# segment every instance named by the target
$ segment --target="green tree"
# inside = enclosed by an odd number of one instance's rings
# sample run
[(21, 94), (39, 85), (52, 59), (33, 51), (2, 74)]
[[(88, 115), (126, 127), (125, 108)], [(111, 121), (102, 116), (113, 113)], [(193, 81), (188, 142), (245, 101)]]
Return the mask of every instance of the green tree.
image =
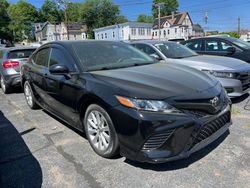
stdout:
[(29, 38), (31, 39), (31, 36), (32, 24), (38, 20), (38, 13), (35, 7), (32, 5), (22, 0), (21, 0), (14, 4), (10, 5), (7, 10), (8, 10), (8, 14), (11, 20), (10, 23), (9, 28), (13, 31), (15, 32), (16, 39), (20, 41), (21, 40)]
[(63, 17), (62, 13), (59, 9), (59, 5), (56, 1), (52, 0), (45, 0), (40, 10), (39, 11), (39, 15), (40, 21), (44, 22), (48, 21), (53, 24), (61, 22)]
[(7, 12), (7, 8), (9, 7), (9, 3), (5, 0), (0, 0), (0, 43), (1, 41), (2, 40), (6, 40), (11, 41), (12, 39), (12, 33), (8, 28), (8, 24), (9, 26), (10, 19)]
[(82, 21), (87, 24), (88, 30), (88, 36), (92, 38), (93, 36), (93, 29), (110, 25), (115, 24), (120, 13), (119, 7), (116, 5), (110, 0), (86, 0), (82, 7), (81, 14)]
[(240, 38), (240, 34), (239, 36), (238, 32), (222, 32), (219, 34), (225, 34), (231, 36), (229, 37)]
[(143, 14), (140, 14), (137, 18), (137, 22), (153, 23), (154, 20), (152, 16), (148, 16)]
[(71, 22), (77, 22), (81, 21), (81, 8), (82, 4), (80, 3), (68, 3), (67, 11), (68, 21)]
[(179, 5), (178, 0), (153, 0), (152, 10), (152, 14), (154, 18), (158, 17), (158, 9), (155, 5), (155, 4), (160, 3), (164, 3), (164, 5), (162, 5), (161, 10), (161, 16), (165, 16), (170, 15), (172, 11), (176, 12), (178, 9)]
[(118, 17), (117, 15), (116, 22), (117, 23), (123, 23), (128, 22), (128, 20), (125, 16), (121, 15), (119, 15)]

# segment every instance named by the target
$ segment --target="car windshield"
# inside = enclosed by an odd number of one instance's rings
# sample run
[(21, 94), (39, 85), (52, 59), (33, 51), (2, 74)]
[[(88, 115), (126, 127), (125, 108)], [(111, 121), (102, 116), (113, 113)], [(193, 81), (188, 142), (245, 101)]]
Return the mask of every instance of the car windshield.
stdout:
[(25, 49), (21, 50), (18, 50), (10, 51), (8, 55), (8, 58), (11, 59), (18, 59), (25, 58), (29, 58), (29, 56), (36, 50), (34, 49)]
[(234, 44), (244, 49), (250, 49), (250, 44), (249, 43), (244, 41), (240, 39), (229, 37), (228, 40), (232, 42)]
[(176, 59), (185, 58), (195, 56), (199, 55), (198, 54), (185, 46), (183, 46), (183, 45), (171, 42), (167, 43), (159, 43), (154, 45), (168, 58), (171, 58)]
[(103, 70), (121, 68), (136, 66), (155, 63), (156, 61), (149, 56), (133, 47), (127, 44), (121, 42), (95, 41), (89, 42), (83, 42), (73, 43), (72, 46), (75, 53), (78, 58), (81, 65), (84, 70), (88, 71)]

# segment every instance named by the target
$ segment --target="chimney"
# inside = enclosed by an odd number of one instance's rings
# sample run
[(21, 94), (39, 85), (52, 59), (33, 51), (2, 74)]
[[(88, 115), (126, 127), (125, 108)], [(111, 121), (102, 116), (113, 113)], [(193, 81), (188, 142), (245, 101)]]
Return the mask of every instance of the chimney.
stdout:
[(174, 11), (171, 12), (172, 18), (173, 21), (174, 19)]

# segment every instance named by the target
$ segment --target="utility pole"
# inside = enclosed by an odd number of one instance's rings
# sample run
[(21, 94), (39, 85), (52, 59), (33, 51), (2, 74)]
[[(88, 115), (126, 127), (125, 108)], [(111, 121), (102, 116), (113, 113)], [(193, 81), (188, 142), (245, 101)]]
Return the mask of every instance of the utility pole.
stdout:
[(161, 6), (162, 6), (166, 3), (158, 3), (154, 5), (158, 8), (158, 22), (159, 36), (159, 41), (161, 38), (161, 30), (160, 32), (161, 26)]
[(238, 17), (238, 34), (240, 37), (240, 21), (241, 23), (240, 17)]
[(208, 12), (206, 10), (205, 14), (204, 19), (206, 26), (207, 27), (203, 29), (205, 29), (205, 37), (207, 34), (208, 26), (207, 28), (208, 20)]
[(68, 41), (69, 39), (68, 24), (68, 19), (67, 12), (68, 4), (67, 0), (58, 0), (58, 4), (63, 4), (64, 8), (64, 15), (66, 29), (67, 39)]

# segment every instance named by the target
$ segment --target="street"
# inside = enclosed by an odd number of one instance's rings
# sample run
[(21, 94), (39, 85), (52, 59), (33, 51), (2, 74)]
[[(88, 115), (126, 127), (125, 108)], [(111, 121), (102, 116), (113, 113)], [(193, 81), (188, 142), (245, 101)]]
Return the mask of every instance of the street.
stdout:
[(230, 134), (226, 134), (208, 147), (194, 154), (188, 159), (162, 164), (147, 164), (131, 161), (123, 157), (118, 157), (114, 159), (105, 159), (94, 153), (84, 135), (59, 120), (44, 110), (30, 110), (25, 101), (24, 94), (18, 91), (8, 95), (4, 95), (1, 89), (0, 97), (0, 187), (71, 187), (91, 187), (95, 188), (102, 187), (118, 187), (122, 188), (135, 187), (157, 187), (155, 188), (165, 187), (249, 187), (250, 181), (250, 101), (247, 105), (250, 96), (245, 96), (239, 99), (233, 100), (233, 124), (230, 128)]

